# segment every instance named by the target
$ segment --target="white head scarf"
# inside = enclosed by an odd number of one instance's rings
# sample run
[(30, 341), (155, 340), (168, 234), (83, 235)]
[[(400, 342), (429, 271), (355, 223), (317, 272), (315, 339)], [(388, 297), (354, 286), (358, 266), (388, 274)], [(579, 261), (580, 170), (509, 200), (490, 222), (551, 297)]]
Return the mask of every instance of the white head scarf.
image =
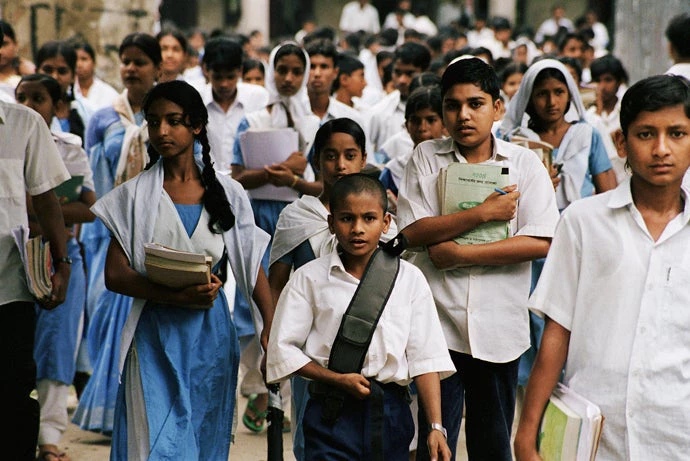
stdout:
[(526, 109), (530, 100), (537, 75), (543, 70), (551, 68), (558, 70), (564, 75), (569, 92), (571, 105), (575, 107), (579, 120), (584, 120), (586, 112), (580, 95), (578, 87), (567, 68), (560, 62), (554, 59), (545, 59), (535, 63), (529, 67), (523, 78), (520, 86), (517, 92), (511, 100), (498, 132), (500, 137), (507, 138), (518, 128), (523, 132), (527, 129), (522, 124)]
[[(295, 121), (308, 115), (313, 115), (308, 97), (307, 90), (308, 76), (310, 68), (310, 60), (308, 54), (295, 42), (289, 40), (278, 45), (271, 51), (268, 64), (266, 71), (265, 86), (269, 93), (269, 100), (268, 105), (273, 105), (271, 112), (272, 126), (277, 127), (283, 127), (288, 126), (288, 120), (284, 107), (288, 108), (292, 117)], [(299, 48), (302, 52), (305, 58), (305, 68), (303, 78), (298, 92), (293, 96), (286, 96), (280, 95), (275, 82), (275, 58), (279, 50), (286, 45), (293, 45)]]

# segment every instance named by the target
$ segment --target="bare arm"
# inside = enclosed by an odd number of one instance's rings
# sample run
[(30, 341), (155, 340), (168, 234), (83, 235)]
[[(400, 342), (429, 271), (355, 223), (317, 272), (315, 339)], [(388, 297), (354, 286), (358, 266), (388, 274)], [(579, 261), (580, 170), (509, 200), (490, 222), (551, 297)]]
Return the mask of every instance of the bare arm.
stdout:
[(116, 240), (112, 239), (109, 245), (104, 272), (106, 289), (135, 298), (150, 300), (159, 303), (186, 306), (202, 306), (211, 307), (223, 283), (213, 274), (211, 283), (191, 286), (181, 290), (176, 290), (151, 282), (144, 276), (140, 274), (130, 267), (128, 259), (124, 251)]
[[(270, 183), (270, 176), (265, 169), (247, 169), (244, 165), (232, 164), (232, 178), (239, 182), (246, 189), (253, 189), (264, 185)], [(292, 172), (291, 174), (301, 175), (304, 171), (307, 164), (307, 160), (301, 152), (294, 152), (284, 162), (277, 164), (287, 168)]]
[(260, 341), (264, 351), (267, 350), (269, 335), (275, 311), (275, 305), (267, 277), (262, 267), (260, 267), (252, 296), (261, 314), (263, 322), (263, 330), (260, 337)]
[(470, 209), (446, 215), (422, 218), (406, 227), (402, 232), (408, 240), (408, 246), (412, 248), (449, 241), (462, 234), (475, 228), (481, 224), (491, 221), (509, 221), (515, 215), (517, 208), (517, 200), (520, 194), (516, 190), (516, 185), (503, 188), (510, 193), (503, 195), (493, 192), (483, 203)]
[(53, 286), (52, 292), (49, 299), (41, 301), (41, 305), (47, 309), (52, 309), (56, 307), (65, 300), (71, 269), (69, 264), (55, 262), (59, 259), (67, 256), (65, 225), (58, 200), (53, 190), (32, 197), (32, 202), (43, 236), (50, 244), (51, 252), (54, 263), (55, 272), (51, 278)]
[(617, 187), (617, 182), (615, 174), (612, 168), (608, 170), (603, 172), (596, 175), (593, 175), (592, 179), (595, 187), (596, 193), (602, 193), (613, 189)]
[(90, 211), (90, 207), (96, 202), (96, 193), (93, 191), (83, 190), (79, 200), (74, 202), (61, 205), (65, 223), (68, 225), (79, 223), (90, 222), (94, 221), (96, 216)]
[(549, 399), (551, 393), (557, 384), (566, 361), (569, 346), (570, 332), (554, 321), (547, 317), (543, 336), (535, 364), (530, 376), (526, 391), (525, 399), (514, 444), (515, 453), (517, 461), (535, 461), (540, 459), (537, 453), (537, 437), (542, 416)]
[(271, 265), (269, 269), (268, 280), (273, 299), (276, 303), (289, 279), (291, 270), (291, 266), (279, 261), (277, 261)]
[[(429, 423), (435, 423), (442, 424), (441, 410), (440, 379), (438, 373), (425, 373), (414, 378), (417, 388), (421, 406), (424, 408), (426, 419)], [(435, 430), (429, 432), (427, 444), (430, 454), (431, 460), (441, 459), (445, 461), (450, 460), (451, 453), (446, 440), (442, 433)]]
[(519, 263), (545, 257), (549, 249), (551, 239), (527, 236), (516, 236), (507, 239), (485, 244), (467, 245), (460, 245), (453, 241), (445, 242), (428, 247), (429, 255), (436, 268), (441, 270), (474, 265), (506, 265)]

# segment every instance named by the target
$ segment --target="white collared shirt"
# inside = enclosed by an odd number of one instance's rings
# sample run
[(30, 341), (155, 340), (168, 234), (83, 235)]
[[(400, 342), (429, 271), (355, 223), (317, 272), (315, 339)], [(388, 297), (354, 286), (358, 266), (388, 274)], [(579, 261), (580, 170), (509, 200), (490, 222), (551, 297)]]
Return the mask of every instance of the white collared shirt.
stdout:
[(47, 192), (70, 178), (46, 123), (36, 112), (21, 105), (0, 102), (0, 138), (2, 145), (0, 152), (0, 256), (0, 306), (15, 301), (33, 301), (27, 287), (23, 267), (11, 230), (20, 225), (28, 226), (28, 218), (26, 204), (26, 193), (33, 196)]
[(658, 241), (654, 241), (632, 199), (629, 179), (612, 191), (575, 202), (565, 210), (559, 223), (546, 263), (530, 305), (571, 331), (565, 374), (565, 384), (600, 406), (606, 420), (597, 459), (644, 460), (686, 459), (690, 450), (690, 314), (690, 203), (688, 189), (684, 188), (685, 210), (668, 223)]
[[(346, 272), (339, 255), (334, 252), (309, 262), (298, 269), (289, 280), (278, 301), (272, 326), (267, 354), (267, 377), (269, 382), (281, 381), (312, 361), (327, 368), (332, 345), (339, 329), (342, 318), (359, 284), (359, 280)], [(415, 376), (432, 372), (440, 372), (442, 379), (455, 371), (445, 343), (429, 286), (419, 270), (405, 261), (401, 261), (395, 284), (375, 330), (362, 369), (362, 375), (386, 383), (393, 382), (403, 385), (409, 384)]]
[(401, 96), (399, 90), (395, 90), (386, 96), (379, 102), (371, 108), (371, 116), (369, 122), (369, 137), (374, 150), (378, 151), (387, 140), (398, 132), (405, 130), (405, 111), (406, 103), (401, 100)]
[[(433, 266), (427, 251), (415, 253), (412, 262), (422, 270), (431, 287), (449, 348), (488, 362), (505, 363), (517, 358), (530, 346), (527, 304), (531, 280), (531, 262), (499, 266), (474, 266), (441, 271)], [(510, 184), (516, 184), (520, 195), (516, 218), (511, 221), (511, 236), (552, 237), (559, 217), (554, 190), (547, 171), (534, 152), (494, 138), (494, 155), (484, 163), (509, 167)], [(441, 215), (437, 187), (439, 170), (453, 162), (466, 162), (452, 138), (421, 142), (415, 149), (405, 170), (398, 197), (398, 228), (403, 229), (421, 218)]]
[[(322, 119), (321, 124), (333, 119), (340, 118), (348, 118), (356, 122), (362, 129), (365, 134), (368, 133), (368, 124), (365, 115), (354, 108), (347, 105), (339, 101), (333, 96), (331, 95), (328, 108), (326, 113)], [(366, 151), (367, 153), (371, 152), (372, 147), (370, 144), (368, 137), (365, 136), (366, 140)]]
[(203, 96), (209, 115), (208, 130), (208, 137), (211, 148), (211, 153), (217, 172), (230, 173), (233, 156), (233, 150), (238, 126), (245, 114), (262, 109), (268, 104), (268, 93), (266, 89), (260, 86), (238, 82), (235, 100), (226, 113), (213, 98), (212, 88), (210, 83), (206, 85)]
[(347, 32), (356, 32), (360, 30), (374, 34), (380, 32), (380, 23), (378, 11), (374, 6), (368, 3), (362, 7), (359, 1), (352, 1), (344, 5), (341, 15), (339, 25), (340, 30)]

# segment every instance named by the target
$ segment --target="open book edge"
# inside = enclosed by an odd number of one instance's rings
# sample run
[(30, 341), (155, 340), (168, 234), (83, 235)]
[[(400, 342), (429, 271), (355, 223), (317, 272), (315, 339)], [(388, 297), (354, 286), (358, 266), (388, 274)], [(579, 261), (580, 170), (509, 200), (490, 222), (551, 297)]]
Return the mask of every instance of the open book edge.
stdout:
[(52, 260), (49, 242), (43, 242), (41, 236), (29, 238), (29, 229), (25, 226), (21, 226), (14, 228), (11, 232), (20, 254), (25, 273), (27, 286), (31, 294), (37, 299), (43, 299), (48, 297), (52, 292), (52, 283), (51, 279), (52, 271)]
[(153, 282), (172, 288), (185, 288), (192, 285), (210, 283), (211, 275), (212, 258), (204, 254), (188, 252), (172, 248), (156, 243), (145, 244), (145, 265), (147, 272), (147, 278)]
[(144, 244), (145, 252), (146, 256), (155, 256), (165, 260), (191, 263), (204, 264), (211, 261), (211, 257), (203, 254), (195, 253), (176, 249), (162, 245), (162, 244), (153, 242)]

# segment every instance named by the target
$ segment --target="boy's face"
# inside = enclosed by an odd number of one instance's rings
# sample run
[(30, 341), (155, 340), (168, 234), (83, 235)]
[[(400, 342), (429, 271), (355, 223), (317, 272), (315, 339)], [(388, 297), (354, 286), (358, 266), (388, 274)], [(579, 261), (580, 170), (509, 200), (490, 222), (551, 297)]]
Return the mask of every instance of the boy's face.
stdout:
[(685, 113), (683, 106), (679, 104), (654, 111), (641, 111), (628, 128), (627, 138), (623, 136), (622, 132), (616, 132), (616, 144), (620, 156), (626, 156), (633, 173), (633, 177), (650, 185), (660, 187), (681, 183), (686, 171), (690, 165), (690, 120)]
[(338, 74), (338, 68), (334, 66), (333, 58), (318, 54), (310, 57), (310, 68), (308, 84), (308, 91), (311, 93), (330, 93), (334, 81)]
[(493, 101), (491, 95), (481, 90), (479, 86), (472, 83), (460, 83), (452, 86), (445, 94), (443, 100), (443, 118), (446, 129), (450, 136), (456, 141), (459, 146), (466, 148), (475, 148), (490, 140), (493, 122), (498, 120), (501, 104), (500, 99)]
[(230, 70), (222, 70), (220, 71), (212, 70), (207, 74), (211, 83), (214, 100), (221, 102), (229, 101), (233, 100), (236, 94), (239, 77), (241, 73), (240, 69), (234, 69)]
[(341, 86), (345, 88), (349, 94), (353, 97), (361, 97), (366, 86), (367, 82), (366, 82), (363, 69), (356, 69), (349, 75), (346, 74), (342, 76)]
[(601, 97), (604, 101), (608, 101), (612, 100), (616, 98), (616, 94), (620, 86), (620, 82), (615, 78), (613, 74), (609, 73), (605, 73), (597, 80), (596, 92), (601, 95)]
[(403, 99), (406, 99), (409, 93), (409, 86), (413, 78), (418, 74), (422, 72), (422, 69), (410, 63), (404, 63), (402, 60), (398, 59), (394, 62), (392, 74), (392, 79), (395, 89), (399, 90)]
[(336, 237), (344, 252), (350, 256), (360, 258), (369, 258), (377, 248), (382, 233), (388, 232), (391, 218), (389, 214), (385, 214), (378, 196), (366, 191), (361, 193), (353, 193), (348, 195), (341, 201), (336, 210), (332, 210), (328, 217), (329, 229)]

